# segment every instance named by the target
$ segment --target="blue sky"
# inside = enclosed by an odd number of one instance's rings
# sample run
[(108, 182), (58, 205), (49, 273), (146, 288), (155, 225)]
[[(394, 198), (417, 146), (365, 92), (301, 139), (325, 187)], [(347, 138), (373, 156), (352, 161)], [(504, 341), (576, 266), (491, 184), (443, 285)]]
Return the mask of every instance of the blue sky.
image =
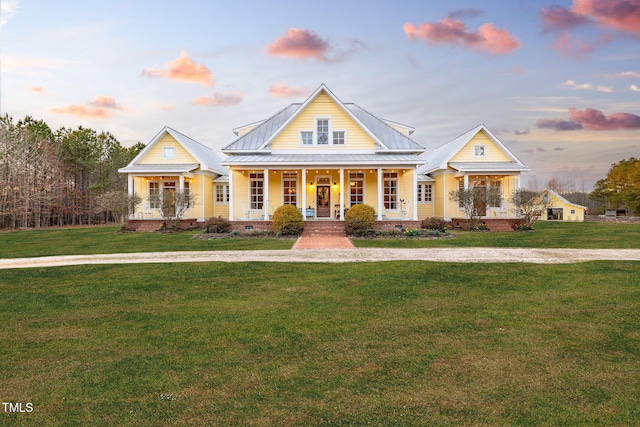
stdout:
[(213, 148), (219, 149), (234, 140), (232, 128), (266, 118), (292, 102), (300, 102), (323, 82), (344, 102), (355, 102), (379, 116), (416, 127), (414, 139), (431, 150), (483, 122), (533, 170), (522, 178), (541, 186), (552, 177), (589, 191), (596, 180), (604, 177), (612, 163), (640, 154), (640, 0), (490, 1), (326, 1), (322, 2), (296, 1), (82, 1), (2, 0), (2, 69), (0, 108), (17, 120), (27, 115), (44, 120), (53, 128), (84, 126), (113, 133), (125, 146), (148, 141), (166, 124)]

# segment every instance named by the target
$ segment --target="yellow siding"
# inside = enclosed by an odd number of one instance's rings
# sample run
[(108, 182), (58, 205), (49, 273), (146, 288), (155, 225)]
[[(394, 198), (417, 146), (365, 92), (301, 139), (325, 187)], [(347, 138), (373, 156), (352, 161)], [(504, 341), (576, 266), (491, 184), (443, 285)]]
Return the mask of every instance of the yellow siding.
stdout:
[(410, 136), (409, 129), (403, 126), (388, 123), (389, 125), (390, 126), (395, 129), (395, 130), (408, 137)]
[[(492, 162), (513, 161), (482, 131), (480, 131), (449, 161), (454, 162)], [(475, 157), (474, 145), (485, 145), (485, 157)]]
[[(321, 93), (317, 98), (313, 100), (301, 114), (293, 120), (283, 132), (275, 138), (272, 144), (273, 151), (282, 150), (303, 150), (307, 149), (322, 150), (371, 150), (375, 148), (374, 140), (365, 132), (325, 93)], [(315, 131), (315, 118), (330, 118), (330, 131), (345, 131), (345, 145), (323, 145), (301, 146), (300, 131)]]
[[(199, 162), (181, 146), (171, 135), (167, 134), (159, 141), (152, 148), (139, 162), (141, 164), (145, 164), (182, 163), (184, 164), (195, 163)], [(163, 153), (162, 151), (164, 147), (175, 147), (175, 159), (163, 159)]]
[(432, 203), (419, 203), (418, 206), (418, 219), (420, 220), (424, 219), (428, 217), (433, 217), (434, 215), (434, 204)]

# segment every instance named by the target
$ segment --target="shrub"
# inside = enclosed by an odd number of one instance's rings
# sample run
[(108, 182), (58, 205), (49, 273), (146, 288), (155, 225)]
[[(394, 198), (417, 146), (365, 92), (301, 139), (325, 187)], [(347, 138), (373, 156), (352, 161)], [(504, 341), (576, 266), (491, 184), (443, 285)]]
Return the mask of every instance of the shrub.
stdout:
[(366, 224), (369, 228), (373, 228), (375, 220), (375, 209), (369, 205), (363, 204), (360, 204), (353, 206), (346, 212), (345, 217), (345, 221), (354, 220), (359, 220)]
[(445, 231), (447, 227), (447, 223), (444, 219), (440, 218), (432, 217), (428, 217), (421, 221), (421, 228), (424, 229), (432, 230)]
[(296, 207), (292, 205), (283, 205), (276, 209), (273, 215), (273, 220), (272, 224), (274, 229), (282, 235), (297, 235), (301, 234), (304, 228), (304, 221), (302, 215)]
[(372, 237), (376, 234), (374, 230), (368, 224), (361, 220), (356, 218), (357, 219), (345, 219), (345, 234), (349, 236), (360, 237)]
[(227, 233), (231, 232), (232, 224), (226, 219), (220, 216), (214, 217), (209, 218), (206, 222), (206, 229), (208, 233)]
[(351, 207), (345, 214), (345, 233), (349, 236), (363, 237), (376, 235), (373, 229), (375, 218), (375, 211), (373, 207), (365, 204), (359, 204)]

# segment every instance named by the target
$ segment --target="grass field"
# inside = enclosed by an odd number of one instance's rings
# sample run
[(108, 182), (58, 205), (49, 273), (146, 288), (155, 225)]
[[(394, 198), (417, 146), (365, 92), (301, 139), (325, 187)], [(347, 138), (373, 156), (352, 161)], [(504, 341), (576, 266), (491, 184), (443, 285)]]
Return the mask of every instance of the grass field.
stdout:
[[(577, 425), (628, 426), (640, 420), (640, 263), (621, 261), (568, 265), (470, 264), (407, 262), (332, 264), (201, 263), (87, 266), (0, 271), (0, 401), (33, 405), (30, 413), (10, 413), (0, 406), (0, 425), (36, 426), (49, 425), (256, 425)], [(289, 249), (293, 240), (232, 238), (203, 241), (192, 238), (194, 234), (118, 233), (112, 226), (0, 233), (0, 257), (184, 250)], [(457, 246), (619, 248), (640, 248), (640, 225), (538, 223), (534, 233), (459, 233), (455, 239), (431, 240), (397, 239), (356, 240), (357, 246), (416, 247)]]
[(0, 413), (0, 425), (40, 426), (44, 425), (143, 426), (176, 425), (404, 425), (630, 426), (640, 420), (640, 263), (620, 261), (559, 265), (500, 264), (451, 264), (412, 262), (333, 264), (294, 264), (229, 263), (91, 266), (1, 271), (0, 276), (0, 400), (33, 404), (33, 412), (16, 414)]
[[(87, 228), (71, 228), (47, 229), (0, 233), (0, 258), (8, 258), (41, 256), (168, 251), (290, 249), (295, 241), (291, 239), (263, 238), (226, 238), (207, 240), (193, 239), (195, 232), (169, 234), (155, 233), (119, 233), (115, 227), (91, 227)], [(640, 224), (592, 223), (563, 223), (537, 222), (535, 232), (523, 232), (503, 233), (455, 231), (456, 237), (452, 239), (423, 240), (412, 238), (384, 239), (354, 239), (354, 244), (358, 247), (387, 247), (391, 248), (436, 247), (525, 247), (552, 248), (640, 248)]]

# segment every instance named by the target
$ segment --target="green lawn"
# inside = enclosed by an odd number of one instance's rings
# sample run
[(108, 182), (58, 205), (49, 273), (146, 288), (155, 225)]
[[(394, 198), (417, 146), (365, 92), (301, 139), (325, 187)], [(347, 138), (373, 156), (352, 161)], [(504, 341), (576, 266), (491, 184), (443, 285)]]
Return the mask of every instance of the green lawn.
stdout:
[(193, 236), (200, 232), (162, 233), (119, 233), (117, 227), (102, 227), (64, 228), (30, 230), (0, 233), (0, 258), (8, 258), (65, 255), (144, 252), (181, 251), (236, 250), (290, 249), (295, 240), (291, 239), (265, 238), (242, 238), (232, 237), (228, 238), (205, 240), (194, 239)]
[(640, 418), (640, 262), (611, 261), (561, 265), (503, 264), (457, 264), (406, 262), (331, 264), (206, 263), (87, 266), (0, 271), (0, 397), (3, 402), (32, 403), (34, 412), (17, 414), (0, 413), (0, 425), (48, 426), (271, 425), (512, 425), (635, 426)]
[(640, 249), (640, 224), (602, 223), (589, 222), (581, 223), (568, 223), (539, 221), (535, 225), (535, 232), (475, 232), (454, 230), (455, 239), (447, 239), (423, 240), (414, 238), (382, 239), (354, 239), (355, 246), (360, 247), (417, 248), (426, 247), (523, 247), (546, 248), (585, 248), (596, 249), (613, 248)]
[[(195, 232), (167, 234), (157, 233), (119, 233), (115, 227), (91, 227), (87, 228), (59, 228), (0, 233), (0, 258), (63, 255), (75, 255), (96, 253), (122, 253), (168, 251), (291, 249), (294, 239), (260, 238), (229, 238), (206, 240), (193, 239)], [(537, 222), (535, 232), (496, 233), (455, 231), (456, 237), (451, 239), (424, 240), (413, 238), (383, 239), (353, 239), (356, 247), (387, 247), (391, 248), (440, 247), (489, 247), (588, 248), (640, 248), (640, 224), (592, 223), (563, 223)]]

